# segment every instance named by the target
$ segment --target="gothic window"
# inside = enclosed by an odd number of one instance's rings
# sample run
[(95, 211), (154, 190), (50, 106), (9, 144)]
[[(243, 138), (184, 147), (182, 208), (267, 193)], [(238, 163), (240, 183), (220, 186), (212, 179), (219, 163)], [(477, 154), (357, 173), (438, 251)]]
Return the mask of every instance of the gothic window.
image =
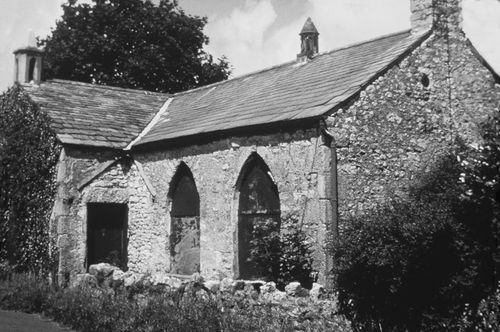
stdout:
[(250, 252), (255, 246), (255, 236), (259, 234), (259, 230), (265, 229), (269, 232), (279, 232), (280, 224), (280, 205), (277, 187), (272, 178), (269, 168), (258, 154), (254, 153), (249, 158), (245, 164), (238, 180), (239, 196), (238, 225), (238, 267), (239, 277), (243, 279), (265, 279), (269, 277), (270, 269), (260, 264), (251, 258)]
[(31, 58), (29, 62), (29, 69), (28, 73), (29, 77), (28, 78), (28, 82), (32, 82), (30, 81), (34, 80), (34, 74), (36, 62), (36, 58)]
[(16, 82), (19, 82), (19, 60), (16, 56), (15, 63), (15, 78)]
[(182, 162), (179, 166), (171, 182), (168, 196), (171, 203), (171, 207), (170, 214), (171, 218), (170, 241), (171, 268), (169, 272), (179, 274), (191, 274), (199, 271), (200, 265), (200, 198), (191, 172), (186, 164)]

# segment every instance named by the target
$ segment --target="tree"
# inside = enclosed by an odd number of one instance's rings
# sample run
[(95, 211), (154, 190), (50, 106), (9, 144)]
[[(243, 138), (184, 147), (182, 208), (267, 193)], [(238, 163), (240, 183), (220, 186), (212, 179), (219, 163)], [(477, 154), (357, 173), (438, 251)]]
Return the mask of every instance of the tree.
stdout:
[[(494, 290), (498, 287), (500, 207), (495, 198), (499, 191), (500, 141), (500, 117), (496, 116), (483, 127), (483, 144), (470, 147), (458, 141), (456, 147), (435, 166), (432, 172), (422, 176), (419, 184), (411, 189), (408, 198), (389, 201), (366, 214), (346, 221), (342, 234), (334, 246), (340, 310), (352, 320), (355, 327), (361, 330), (378, 331), (430, 331), (455, 330), (484, 321), (484, 307), (497, 311), (488, 315), (498, 317), (499, 302)], [(488, 318), (490, 324), (497, 324), (497, 320)]]
[(49, 221), (55, 193), (55, 173), (60, 149), (58, 145), (55, 133), (50, 129), (49, 119), (19, 86), (14, 86), (0, 96), (0, 262), (7, 261), (19, 271), (50, 272), (53, 261), (50, 257)]
[(63, 6), (63, 14), (61, 20), (57, 21), (56, 27), (48, 37), (40, 41), (39, 45), (45, 47), (44, 79), (56, 78), (123, 87), (165, 92), (177, 92), (227, 79), (230, 72), (228, 63), (224, 57), (215, 62), (212, 56), (203, 51), (202, 47), (208, 43), (208, 39), (202, 32), (208, 19), (188, 15), (179, 7), (176, 0), (161, 0), (157, 6), (148, 1), (140, 0), (93, 0), (92, 4), (78, 4), (76, 0), (69, 0)]

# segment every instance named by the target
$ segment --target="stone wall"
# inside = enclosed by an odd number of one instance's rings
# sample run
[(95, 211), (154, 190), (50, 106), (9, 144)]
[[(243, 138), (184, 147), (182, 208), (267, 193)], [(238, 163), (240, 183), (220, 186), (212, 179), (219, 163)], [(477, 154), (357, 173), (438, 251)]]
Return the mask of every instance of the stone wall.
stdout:
[(369, 214), (376, 205), (391, 197), (405, 197), (411, 186), (416, 185), (423, 174), (429, 171), (443, 155), (452, 151), (458, 138), (468, 144), (481, 143), (479, 125), (500, 109), (500, 86), (496, 83), (493, 75), (473, 53), (462, 32), (447, 33), (437, 30), (434, 34), (402, 61), (361, 92), (360, 97), (345, 108), (339, 110), (327, 119), (329, 130), (335, 134), (338, 156), (339, 202), (341, 224), (353, 215)]
[(80, 189), (83, 180), (92, 176), (105, 162), (117, 160), (120, 156), (117, 151), (103, 150), (83, 149), (66, 146), (61, 155), (58, 173), (58, 192), (53, 213), (53, 219), (57, 226), (57, 245), (59, 249), (60, 260), (59, 267), (60, 276), (63, 280), (86, 269), (87, 203), (119, 203), (128, 205), (128, 235), (129, 239), (128, 252), (128, 267), (133, 271), (141, 271), (150, 260), (149, 258), (160, 253), (153, 251), (153, 234), (154, 228), (142, 216), (152, 205), (150, 194), (138, 173), (137, 166), (132, 163), (130, 159), (123, 158), (111, 165), (88, 184)]
[[(128, 269), (133, 272), (148, 273), (169, 273), (171, 264), (170, 257), (171, 203), (168, 196), (172, 179), (181, 161), (189, 167), (200, 197), (200, 271), (208, 279), (238, 278), (237, 252), (238, 196), (237, 180), (245, 163), (252, 153), (257, 153), (268, 166), (278, 190), (282, 217), (293, 214), (299, 217), (315, 249), (315, 268), (319, 273), (319, 282), (324, 284), (328, 261), (325, 251), (327, 222), (332, 222), (330, 189), (331, 151), (322, 140), (318, 128), (280, 130), (272, 134), (218, 138), (197, 144), (135, 152), (130, 157), (116, 151), (65, 147), (59, 167), (59, 188), (53, 218), (57, 226), (61, 277), (85, 272), (86, 266), (86, 203), (126, 203), (128, 207)], [(450, 34), (437, 30), (419, 47), (370, 85), (350, 104), (326, 118), (327, 129), (334, 134), (337, 148), (340, 221), (344, 222), (352, 215), (367, 214), (378, 204), (392, 197), (404, 197), (412, 186), (417, 184), (422, 174), (429, 171), (440, 158), (454, 148), (457, 136), (467, 144), (481, 143), (479, 125), (500, 109), (500, 89), (493, 76), (473, 53), (461, 32), (454, 31)], [(116, 158), (121, 158), (85, 186), (78, 188), (78, 184), (105, 163)]]
[[(236, 184), (243, 166), (252, 153), (257, 153), (267, 165), (278, 188), (282, 216), (294, 214), (299, 217), (315, 249), (315, 268), (319, 273), (319, 279), (323, 283), (325, 272), (325, 208), (325, 180), (328, 176), (329, 150), (318, 135), (318, 128), (286, 131), (268, 135), (243, 136), (217, 140), (204, 144), (150, 152), (134, 153), (133, 159), (125, 157), (112, 165), (79, 190), (77, 185), (107, 162), (121, 156), (116, 152), (66, 147), (61, 159), (59, 173), (59, 192), (54, 213), (54, 219), (58, 225), (58, 245), (60, 249), (60, 270), (62, 277), (85, 272), (87, 203), (126, 203), (129, 209), (128, 216), (129, 237), (128, 248), (128, 269), (133, 272), (150, 273), (161, 273), (170, 272), (170, 235), (171, 225), (169, 191), (171, 182), (178, 166), (184, 161), (192, 173), (200, 198), (200, 267), (202, 275), (208, 278), (238, 277), (238, 270), (236, 262), (237, 250), (238, 193)], [(147, 187), (145, 179), (152, 184), (153, 190)]]
[(236, 184), (243, 166), (252, 153), (257, 152), (267, 165), (278, 188), (282, 216), (297, 214), (303, 223), (303, 227), (316, 247), (316, 267), (322, 278), (324, 274), (324, 254), (325, 204), (321, 201), (324, 196), (325, 162), (328, 148), (323, 145), (316, 129), (311, 129), (267, 135), (258, 135), (251, 137), (232, 137), (203, 144), (153, 152), (144, 152), (133, 156), (143, 165), (145, 172), (155, 187), (157, 194), (151, 218), (160, 222), (164, 234), (159, 237), (163, 239), (164, 252), (169, 250), (168, 233), (171, 228), (170, 221), (168, 193), (171, 180), (181, 162), (185, 163), (191, 171), (200, 196), (200, 228), (201, 274), (209, 278), (238, 277), (238, 268), (236, 263), (237, 251), (238, 191)]

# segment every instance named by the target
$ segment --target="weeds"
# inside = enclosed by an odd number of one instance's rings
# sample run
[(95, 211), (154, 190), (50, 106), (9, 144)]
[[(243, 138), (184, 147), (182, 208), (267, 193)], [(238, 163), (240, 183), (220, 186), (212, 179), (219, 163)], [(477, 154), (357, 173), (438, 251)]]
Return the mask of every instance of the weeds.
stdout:
[(10, 310), (41, 313), (76, 330), (85, 331), (149, 332), (158, 331), (225, 331), (290, 331), (296, 329), (303, 331), (349, 331), (349, 323), (341, 317), (333, 315), (333, 310), (324, 310), (324, 305), (303, 299), (299, 303), (294, 300), (281, 304), (263, 303), (242, 292), (238, 294), (222, 293), (214, 294), (202, 290), (188, 289), (193, 285), (187, 285), (184, 294), (172, 290), (167, 286), (149, 286), (131, 290), (122, 288), (117, 290), (86, 286), (63, 289), (52, 286), (45, 280), (30, 274), (14, 274), (10, 280), (0, 281), (0, 308)]

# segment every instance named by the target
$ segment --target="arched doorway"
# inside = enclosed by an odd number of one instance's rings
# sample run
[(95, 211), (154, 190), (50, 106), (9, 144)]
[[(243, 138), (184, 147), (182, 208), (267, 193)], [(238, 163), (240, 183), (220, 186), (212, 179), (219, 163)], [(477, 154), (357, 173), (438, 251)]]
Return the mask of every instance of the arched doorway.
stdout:
[[(251, 252), (259, 252), (262, 248), (256, 236), (266, 236), (272, 233), (279, 234), (280, 224), (280, 204), (278, 191), (267, 165), (257, 153), (253, 153), (244, 165), (238, 180), (237, 186), (239, 194), (238, 213), (238, 231), (237, 239), (238, 243), (237, 247), (238, 255), (238, 270), (239, 278), (244, 279), (265, 279), (271, 277), (271, 270), (275, 266), (263, 266), (260, 257), (255, 257)], [(278, 264), (278, 262), (270, 262), (270, 264)]]
[(171, 216), (170, 239), (171, 273), (188, 275), (200, 271), (200, 198), (191, 172), (189, 168), (185, 163), (181, 162), (171, 182), (168, 196), (171, 203), (170, 216)]

